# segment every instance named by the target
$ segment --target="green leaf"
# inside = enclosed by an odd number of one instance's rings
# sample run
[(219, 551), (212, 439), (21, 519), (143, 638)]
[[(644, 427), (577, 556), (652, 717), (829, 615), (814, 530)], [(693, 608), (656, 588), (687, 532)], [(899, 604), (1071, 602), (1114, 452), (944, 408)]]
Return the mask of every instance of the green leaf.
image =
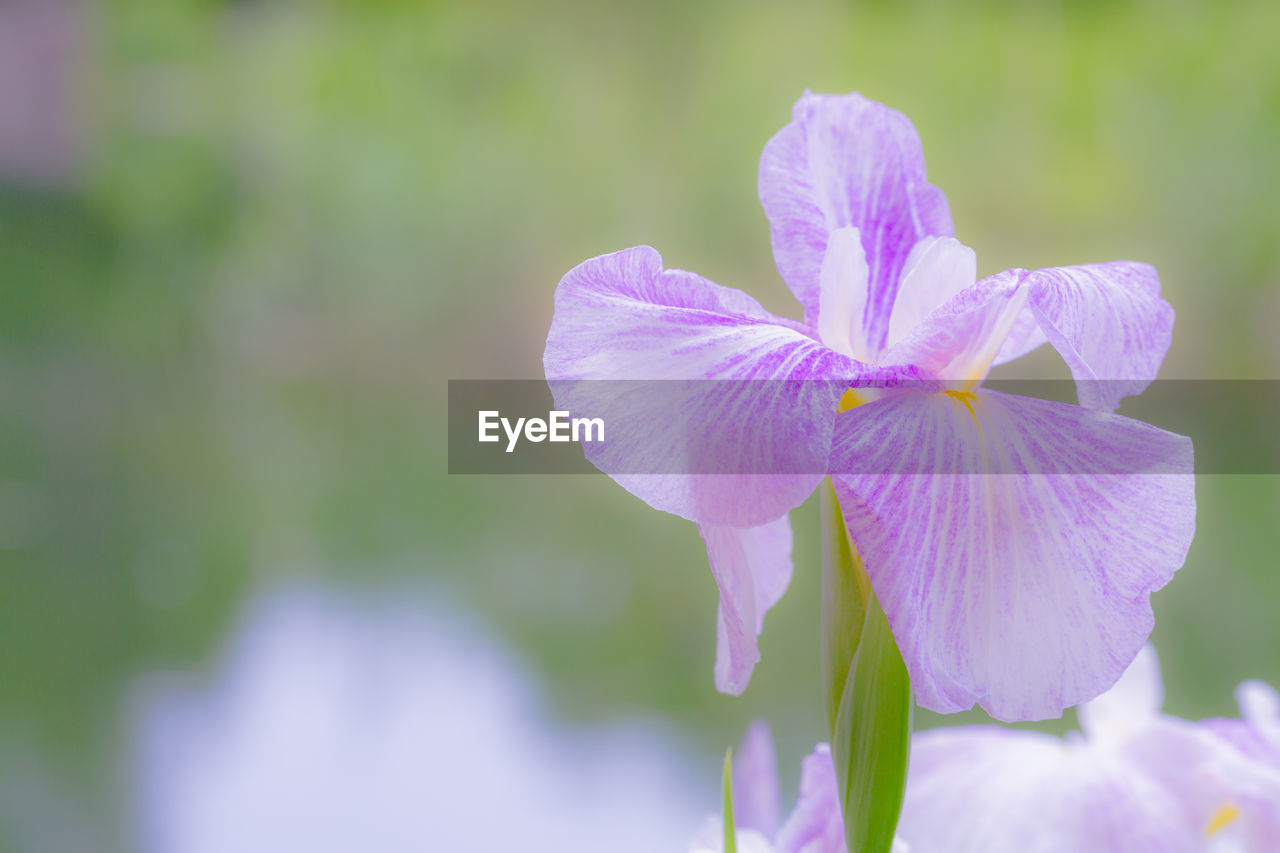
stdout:
[(733, 809), (731, 771), (732, 748), (726, 751), (723, 773), (723, 820), (724, 838), (723, 849), (724, 853), (736, 853), (736, 829)]
[(844, 821), (847, 848), (854, 853), (890, 853), (905, 788), (910, 743), (912, 700), (909, 678), (885, 616), (873, 593), (863, 563), (848, 536), (832, 484), (827, 480), (822, 493), (823, 562), (822, 653), (824, 702), (831, 732), (831, 744)]

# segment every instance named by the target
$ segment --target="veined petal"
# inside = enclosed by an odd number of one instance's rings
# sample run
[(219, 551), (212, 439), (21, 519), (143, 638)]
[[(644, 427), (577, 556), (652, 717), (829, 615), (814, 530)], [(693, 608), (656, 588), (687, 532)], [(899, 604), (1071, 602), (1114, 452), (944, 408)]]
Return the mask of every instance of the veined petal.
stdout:
[[(846, 386), (887, 373), (830, 350), (791, 322), (770, 316), (752, 297), (684, 271), (663, 269), (660, 254), (647, 246), (590, 259), (565, 275), (556, 292), (556, 309), (543, 359), (558, 409), (601, 418), (610, 426), (605, 441), (582, 445), (591, 462), (650, 505), (694, 521), (747, 527), (771, 521), (803, 501), (822, 477), (838, 400)], [(716, 380), (648, 383), (621, 380)]]
[(807, 323), (818, 326), (821, 267), (831, 232), (849, 226), (859, 229), (870, 272), (864, 336), (877, 350), (882, 346), (903, 266), (915, 242), (928, 235), (951, 236), (954, 230), (944, 193), (928, 183), (920, 139), (907, 116), (855, 93), (847, 95), (816, 95), (806, 91), (793, 108), (792, 120), (765, 145), (759, 172), (759, 196), (770, 221), (774, 258), (785, 282), (804, 306)]
[(789, 584), (793, 569), (792, 556), (792, 532), (788, 517), (784, 516), (778, 520), (752, 528), (699, 524), (699, 531), (705, 543), (711, 568), (720, 592), (720, 600), (717, 623), (716, 686), (722, 692), (738, 695), (745, 689), (755, 664), (760, 659), (757, 638), (762, 629), (765, 614), (779, 599)]
[(1024, 305), (1014, 321), (1008, 335), (993, 361), (991, 366), (997, 366), (1013, 361), (1047, 343), (1048, 339), (1041, 328), (1039, 321), (1029, 305)]
[(1124, 261), (1044, 269), (1026, 274), (1030, 308), (1039, 320), (1042, 330), (1067, 363), (1077, 382), (1080, 404), (1114, 411), (1123, 397), (1140, 393), (1154, 380), (1170, 344), (1174, 313), (1171, 305), (1160, 297), (1160, 281), (1153, 267), (1141, 263)]
[(881, 359), (884, 365), (914, 365), (939, 378), (976, 384), (983, 379), (1015, 330), (1026, 333), (1019, 321), (1026, 306), (1026, 293), (1023, 288), (1021, 271), (1011, 270), (982, 280), (962, 290), (913, 326), (903, 339), (894, 343)]
[(907, 336), (919, 323), (961, 291), (976, 283), (976, 255), (973, 250), (951, 237), (926, 237), (917, 243), (906, 260), (899, 289), (890, 316), (886, 346), (890, 347)]
[(1194, 530), (1194, 490), (1190, 440), (1128, 418), (1069, 405), (984, 391), (969, 394), (898, 392), (840, 415), (832, 450), (832, 475), (846, 523), (900, 648), (921, 706), (947, 714), (978, 703), (999, 720), (1056, 718), (1064, 708), (1091, 699), (1114, 683), (1145, 642), (1154, 622), (1148, 595), (1165, 584), (1182, 564)]
[(754, 829), (767, 838), (774, 838), (780, 822), (780, 797), (775, 748), (768, 723), (762, 719), (757, 719), (749, 726), (737, 753), (733, 756), (732, 775), (735, 826), (739, 829)]
[(828, 744), (822, 743), (802, 762), (800, 790), (796, 807), (780, 829), (776, 845), (778, 853), (845, 853), (844, 829), (839, 803), (839, 798), (832, 756)]

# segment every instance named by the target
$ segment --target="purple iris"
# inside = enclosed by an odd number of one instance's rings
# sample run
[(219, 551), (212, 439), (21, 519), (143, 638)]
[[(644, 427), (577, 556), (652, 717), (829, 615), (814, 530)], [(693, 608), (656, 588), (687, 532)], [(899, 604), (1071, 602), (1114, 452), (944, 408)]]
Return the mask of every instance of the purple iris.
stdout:
[[(756, 639), (765, 613), (784, 592), (792, 574), (790, 511), (830, 473), (847, 526), (901, 651), (921, 706), (950, 713), (978, 704), (1003, 720), (1049, 718), (1106, 690), (1136, 656), (1154, 624), (1149, 598), (1182, 565), (1195, 528), (1190, 440), (1112, 413), (1124, 396), (1140, 393), (1153, 380), (1170, 342), (1173, 314), (1152, 267), (1131, 261), (1002, 273), (977, 281), (974, 252), (954, 239), (947, 198), (927, 180), (920, 140), (906, 116), (860, 96), (802, 95), (787, 124), (764, 148), (758, 181), (779, 272), (804, 309), (803, 323), (770, 315), (754, 298), (685, 271), (667, 270), (653, 248), (637, 247), (586, 261), (561, 279), (543, 363), (549, 380), (751, 380), (713, 397), (715, 383), (687, 383), (684, 423), (659, 443), (664, 457), (700, 454), (717, 445), (720, 428), (750, 434), (750, 444), (769, 460), (826, 459), (820, 471), (782, 462), (758, 474), (610, 472), (619, 483), (652, 506), (697, 522), (720, 593), (715, 684), (724, 692), (741, 693), (759, 656)], [(991, 369), (1047, 342), (1063, 356), (1077, 384), (1080, 406), (1012, 396), (978, 387)], [(919, 463), (929, 455), (980, 458), (1000, 473), (956, 473)], [(946, 392), (906, 381), (915, 377), (953, 382)]]

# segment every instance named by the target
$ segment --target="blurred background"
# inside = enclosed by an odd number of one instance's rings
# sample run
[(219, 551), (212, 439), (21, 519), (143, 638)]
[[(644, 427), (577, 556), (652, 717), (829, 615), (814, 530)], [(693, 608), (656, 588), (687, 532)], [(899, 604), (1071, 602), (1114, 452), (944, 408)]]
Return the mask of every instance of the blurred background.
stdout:
[[(741, 699), (719, 696), (712, 687), (716, 593), (694, 525), (651, 510), (603, 477), (449, 477), (445, 472), (446, 380), (538, 378), (556, 281), (581, 259), (644, 242), (659, 248), (667, 263), (749, 291), (778, 314), (800, 315), (775, 270), (755, 186), (759, 153), (802, 91), (861, 92), (909, 114), (921, 134), (932, 180), (948, 194), (960, 239), (977, 249), (980, 273), (1130, 257), (1154, 263), (1179, 317), (1163, 378), (1280, 378), (1280, 52), (1280, 6), (1272, 2), (792, 3), (530, 3), (0, 0), (0, 850), (196, 849), (138, 839), (150, 806), (137, 780), (149, 685), (157, 673), (185, 673), (216, 696), (227, 654), (262, 592), (302, 578), (337, 600), (378, 595), (466, 616), (537, 685), (548, 727), (587, 732), (637, 719), (661, 728), (701, 813), (718, 803), (718, 760), (756, 715), (773, 723), (785, 796), (793, 796), (800, 758), (825, 734), (819, 704), (817, 518), (812, 502), (794, 513), (796, 572), (791, 591), (769, 615), (753, 683)], [(1169, 711), (1188, 717), (1235, 714), (1231, 690), (1247, 676), (1280, 683), (1280, 480), (1270, 476), (1200, 477), (1198, 533), (1185, 569), (1154, 599)], [(1066, 375), (1051, 352), (1002, 375)], [(946, 719), (920, 712), (918, 727), (983, 720), (979, 712)]]

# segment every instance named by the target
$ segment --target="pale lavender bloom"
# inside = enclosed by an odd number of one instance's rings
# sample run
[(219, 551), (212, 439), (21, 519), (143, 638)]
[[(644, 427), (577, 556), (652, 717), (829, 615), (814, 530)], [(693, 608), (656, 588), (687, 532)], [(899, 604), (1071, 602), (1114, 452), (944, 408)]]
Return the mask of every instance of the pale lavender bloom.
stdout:
[[(1148, 645), (1111, 690), (1078, 709), (1082, 731), (1060, 738), (1036, 732), (992, 726), (951, 727), (915, 734), (903, 810), (894, 850), (922, 853), (1269, 853), (1280, 849), (1280, 764), (1260, 744), (1280, 745), (1280, 695), (1258, 681), (1241, 686), (1244, 720), (1210, 720), (1194, 723), (1161, 713), (1163, 690), (1155, 651)], [(738, 822), (739, 833), (768, 853), (845, 853), (844, 836), (831, 753), (824, 743), (804, 760), (799, 803), (775, 837), (760, 832), (753, 824)], [(735, 808), (756, 789), (776, 792), (777, 778), (751, 776), (734, 780)], [(721, 824), (709, 820), (690, 850), (720, 851), (714, 832)]]
[[(862, 97), (804, 94), (790, 121), (764, 148), (758, 180), (779, 271), (804, 309), (804, 322), (774, 317), (747, 294), (663, 265), (655, 249), (639, 247), (588, 260), (562, 278), (543, 362), (553, 380), (667, 379), (774, 380), (717, 391), (714, 383), (687, 383), (686, 420), (644, 451), (682, 459), (722, 443), (756, 448), (771, 475), (606, 473), (651, 505), (698, 523), (720, 592), (715, 683), (723, 692), (741, 693), (759, 656), (757, 638), (766, 612), (786, 589), (792, 570), (789, 513), (831, 471), (852, 536), (907, 664), (920, 704), (948, 713), (979, 703), (999, 719), (1043, 718), (1097, 695), (1116, 680), (1148, 637), (1153, 621), (1149, 598), (1182, 564), (1194, 530), (1193, 480), (1189, 440), (1111, 413), (1123, 396), (1140, 392), (1154, 378), (1170, 342), (1173, 315), (1151, 266), (1129, 262), (1001, 273), (977, 282), (974, 252), (955, 240), (946, 197), (927, 181), (920, 141), (906, 116)], [(992, 366), (1011, 360), (1048, 341), (1062, 354), (1079, 386), (1080, 407), (973, 390)], [(911, 453), (927, 440), (1000, 465), (1001, 475), (909, 474)], [(900, 386), (912, 376), (966, 382), (966, 393), (886, 392), (836, 416), (847, 387)], [(788, 462), (823, 459), (825, 467), (804, 474)], [(1070, 475), (1044, 476), (1060, 454)]]
[(1098, 853), (1170, 853), (1280, 850), (1280, 768), (1240, 749), (1218, 735), (1216, 721), (1193, 723), (1160, 713), (1163, 695), (1156, 653), (1148, 646), (1112, 690), (1080, 708), (1081, 733), (1064, 738), (991, 726), (936, 729), (914, 737), (905, 803), (898, 831), (916, 853), (1015, 853), (1089, 850)]
[(438, 606), (424, 612), (403, 602), (354, 603), (325, 590), (292, 586), (256, 601), (212, 683), (204, 685), (153, 677), (137, 696), (138, 849), (147, 853), (317, 853), (450, 851), (454, 853), (649, 851), (678, 849), (699, 812), (677, 743), (670, 734), (638, 722), (594, 732), (566, 730), (550, 721), (527, 673), (484, 634)]

